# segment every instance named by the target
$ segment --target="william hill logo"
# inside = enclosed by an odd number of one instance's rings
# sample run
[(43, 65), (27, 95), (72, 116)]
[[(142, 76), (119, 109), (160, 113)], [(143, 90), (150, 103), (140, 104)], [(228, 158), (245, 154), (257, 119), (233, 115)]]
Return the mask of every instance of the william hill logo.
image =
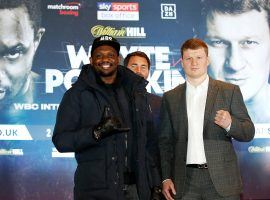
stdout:
[(94, 37), (98, 37), (102, 35), (108, 35), (112, 36), (116, 38), (146, 38), (146, 34), (144, 28), (145, 27), (122, 27), (119, 29), (109, 26), (95, 25), (97, 26), (92, 27), (91, 29), (91, 33)]

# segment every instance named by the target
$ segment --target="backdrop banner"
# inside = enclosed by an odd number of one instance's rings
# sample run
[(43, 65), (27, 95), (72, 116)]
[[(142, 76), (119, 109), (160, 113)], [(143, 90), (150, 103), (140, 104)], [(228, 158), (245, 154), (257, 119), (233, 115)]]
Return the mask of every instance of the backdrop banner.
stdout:
[[(129, 53), (138, 50), (145, 52), (151, 60), (151, 68), (147, 90), (152, 93), (160, 95), (185, 81), (180, 59), (180, 45), (189, 38), (198, 37), (206, 41), (209, 46), (209, 52), (211, 64), (208, 71), (211, 77), (239, 85), (251, 117), (256, 126), (256, 136), (250, 143), (240, 143), (233, 141), (239, 161), (244, 189), (241, 199), (270, 199), (270, 107), (267, 98), (270, 91), (264, 92), (256, 97), (258, 104), (253, 103), (253, 98), (261, 88), (269, 88), (270, 45), (264, 51), (262, 46), (270, 43), (268, 25), (266, 34), (253, 37), (250, 31), (261, 32), (256, 28), (252, 27), (258, 24), (262, 28), (268, 17), (258, 18), (255, 17), (264, 11), (248, 11), (246, 15), (251, 14), (247, 23), (242, 15), (233, 13), (227, 20), (228, 14), (219, 14), (214, 12), (210, 18), (207, 14), (207, 10), (204, 6), (205, 0), (184, 0), (110, 1), (82, 0), (75, 1), (61, 0), (56, 1), (42, 0), (41, 11), (41, 26), (35, 27), (32, 22), (29, 30), (23, 25), (19, 28), (11, 28), (8, 33), (4, 33), (12, 23), (5, 18), (12, 18), (12, 7), (0, 5), (0, 152), (0, 199), (9, 200), (22, 200), (26, 199), (45, 200), (51, 199), (66, 200), (73, 200), (73, 178), (76, 167), (74, 153), (60, 153), (55, 149), (51, 139), (56, 117), (56, 113), (64, 92), (69, 89), (79, 75), (82, 65), (89, 63), (92, 40), (99, 36), (105, 34), (115, 37), (121, 44), (120, 52), (122, 59)], [(5, 42), (12, 35), (20, 36), (19, 42), (12, 47), (8, 47)], [(21, 19), (30, 20), (24, 8), (15, 12)], [(246, 70), (227, 69), (230, 65), (234, 66), (245, 61)], [(27, 67), (27, 56), (32, 56), (33, 61), (29, 64), (32, 71)], [(25, 40), (33, 41), (33, 50), (28, 44)], [(223, 2), (216, 1), (215, 6), (222, 6)], [(237, 75), (225, 76), (234, 70)], [(244, 84), (256, 80), (248, 86)], [(268, 55), (263, 57), (264, 53), (259, 53), (260, 50)], [(216, 73), (218, 66), (222, 70)], [(266, 77), (264, 83), (261, 77)], [(10, 73), (7, 78), (3, 75)], [(25, 63), (20, 60), (25, 58)], [(32, 78), (27, 78), (30, 73)], [(233, 28), (237, 23), (237, 29)], [(25, 91), (27, 86), (29, 93)], [(254, 66), (259, 63), (260, 67)], [(28, 17), (24, 18), (25, 13)]]

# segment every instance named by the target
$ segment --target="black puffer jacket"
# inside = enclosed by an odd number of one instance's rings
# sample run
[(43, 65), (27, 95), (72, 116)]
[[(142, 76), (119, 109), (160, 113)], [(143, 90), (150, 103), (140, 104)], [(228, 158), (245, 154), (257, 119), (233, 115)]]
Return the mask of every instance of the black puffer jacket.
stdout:
[[(75, 175), (75, 180), (74, 199), (94, 199), (98, 197), (102, 199), (115, 199), (119, 200), (123, 199), (122, 191), (123, 183), (123, 167), (120, 161), (125, 158), (119, 158), (116, 149), (121, 147), (117, 141), (121, 140), (122, 135), (118, 134), (105, 138), (98, 142), (92, 138), (93, 127), (100, 121), (104, 107), (109, 105), (114, 111), (114, 106), (109, 96), (103, 86), (98, 83), (95, 73), (91, 65), (85, 65), (82, 69), (80, 76), (74, 85), (65, 93), (58, 110), (56, 122), (52, 140), (58, 151), (63, 152), (75, 152), (75, 156), (78, 164)], [(147, 83), (144, 79), (136, 75), (126, 68), (118, 65), (118, 70), (117, 77), (124, 89), (130, 106), (131, 117), (133, 132), (136, 136), (137, 141), (134, 166), (138, 191), (140, 199), (145, 200), (150, 199), (150, 188), (160, 183), (152, 181), (159, 180), (159, 177), (151, 177), (149, 170), (153, 171), (157, 170), (151, 157), (153, 153), (149, 154), (148, 147), (149, 142), (147, 136), (148, 125), (152, 123), (149, 119), (149, 109), (145, 87)], [(150, 173), (157, 175), (159, 173)]]

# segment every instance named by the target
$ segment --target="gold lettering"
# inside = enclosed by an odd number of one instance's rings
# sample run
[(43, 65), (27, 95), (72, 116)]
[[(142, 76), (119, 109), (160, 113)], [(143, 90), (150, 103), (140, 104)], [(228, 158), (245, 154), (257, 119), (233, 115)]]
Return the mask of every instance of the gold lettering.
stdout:
[(121, 29), (117, 29), (110, 26), (106, 26), (106, 27), (101, 25), (97, 25), (91, 28), (91, 33), (94, 37), (98, 37), (102, 35), (109, 35), (115, 37), (126, 37), (126, 28), (122, 27)]

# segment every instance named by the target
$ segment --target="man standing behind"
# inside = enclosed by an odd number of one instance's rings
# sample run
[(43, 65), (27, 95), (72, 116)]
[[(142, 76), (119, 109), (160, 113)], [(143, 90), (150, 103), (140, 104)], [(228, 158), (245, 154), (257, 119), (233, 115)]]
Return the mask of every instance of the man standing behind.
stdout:
[(147, 103), (146, 89), (145, 89), (147, 82), (141, 77), (135, 74), (123, 66), (118, 65), (120, 61), (119, 51), (120, 45), (117, 40), (107, 35), (96, 38), (93, 42), (91, 52), (90, 65), (83, 66), (80, 76), (74, 85), (65, 93), (58, 110), (56, 122), (52, 140), (58, 151), (63, 152), (75, 152), (75, 156), (78, 164), (75, 175), (74, 199), (79, 200), (101, 199), (114, 200), (147, 200), (151, 199), (151, 185), (149, 180), (148, 159), (151, 161), (146, 143), (148, 139), (147, 137), (148, 123), (149, 107)]
[[(150, 157), (156, 159), (152, 161), (149, 165), (151, 173), (155, 173), (158, 171), (154, 170), (151, 170), (151, 166), (153, 162), (154, 163), (156, 164), (153, 166), (158, 166), (159, 169), (160, 167), (160, 159), (157, 141), (158, 137), (158, 133), (160, 122), (160, 114), (161, 98), (160, 96), (149, 93), (147, 93), (147, 97), (148, 97), (150, 113), (151, 113), (150, 117), (153, 122), (150, 126), (147, 126), (151, 129), (148, 132), (149, 139), (148, 140), (148, 145), (150, 149), (150, 153), (153, 155)], [(146, 81), (148, 77), (150, 72), (150, 60), (148, 56), (143, 52), (139, 51), (135, 51), (135, 52), (130, 53), (125, 57), (124, 62), (124, 66), (128, 68), (138, 75), (143, 77)], [(157, 186), (161, 185), (160, 174), (152, 174), (151, 177), (151, 181), (153, 186)], [(157, 192), (160, 188), (156, 188)]]
[[(148, 77), (150, 72), (150, 60), (147, 55), (143, 52), (139, 51), (135, 51), (127, 55), (124, 60), (124, 66), (127, 67), (135, 73), (147, 80)], [(150, 106), (150, 109), (153, 115), (156, 129), (158, 128), (159, 120), (159, 114), (161, 102), (161, 98), (160, 96), (149, 93), (147, 93), (148, 98)]]
[(209, 62), (207, 45), (201, 40), (193, 38), (186, 41), (181, 48), (182, 64), (186, 77), (186, 83), (179, 85), (174, 89), (165, 93), (163, 97), (161, 109), (161, 133), (159, 138), (159, 142), (163, 183), (163, 193), (168, 200), (176, 199), (191, 200), (200, 200), (205, 199), (210, 200), (217, 199), (236, 200), (240, 199), (240, 194), (242, 187), (240, 175), (235, 152), (232, 143), (232, 138), (238, 141), (250, 141), (254, 136), (255, 130), (244, 103), (241, 92), (238, 86), (231, 84), (215, 80), (209, 77), (207, 73)]

